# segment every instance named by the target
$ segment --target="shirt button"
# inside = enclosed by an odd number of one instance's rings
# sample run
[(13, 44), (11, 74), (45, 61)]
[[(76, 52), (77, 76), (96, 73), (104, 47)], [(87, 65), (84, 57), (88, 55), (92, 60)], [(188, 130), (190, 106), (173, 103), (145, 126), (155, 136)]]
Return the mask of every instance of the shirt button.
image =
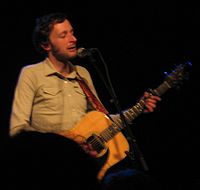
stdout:
[(64, 83), (68, 83), (68, 81), (64, 81)]
[(68, 94), (68, 97), (71, 97), (71, 94)]

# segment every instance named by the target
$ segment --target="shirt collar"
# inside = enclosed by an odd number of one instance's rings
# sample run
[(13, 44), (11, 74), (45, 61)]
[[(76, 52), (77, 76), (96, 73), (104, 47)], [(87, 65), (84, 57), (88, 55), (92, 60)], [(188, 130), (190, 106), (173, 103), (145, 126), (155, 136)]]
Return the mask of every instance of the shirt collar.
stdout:
[[(56, 75), (62, 76), (63, 77), (54, 67), (52, 63), (49, 59), (50, 58), (46, 58), (44, 61), (45, 76)], [(70, 63), (73, 71), (65, 78), (73, 79), (77, 77), (77, 75), (75, 67), (72, 63)]]

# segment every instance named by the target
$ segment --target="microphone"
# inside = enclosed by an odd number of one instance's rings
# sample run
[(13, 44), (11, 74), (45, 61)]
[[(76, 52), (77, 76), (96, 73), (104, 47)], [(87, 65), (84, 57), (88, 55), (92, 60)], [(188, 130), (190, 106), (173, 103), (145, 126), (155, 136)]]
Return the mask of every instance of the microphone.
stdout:
[(87, 49), (82, 47), (78, 49), (77, 52), (77, 56), (81, 58), (83, 58), (87, 56), (91, 56), (93, 52), (94, 52), (98, 49), (97, 48), (93, 48)]

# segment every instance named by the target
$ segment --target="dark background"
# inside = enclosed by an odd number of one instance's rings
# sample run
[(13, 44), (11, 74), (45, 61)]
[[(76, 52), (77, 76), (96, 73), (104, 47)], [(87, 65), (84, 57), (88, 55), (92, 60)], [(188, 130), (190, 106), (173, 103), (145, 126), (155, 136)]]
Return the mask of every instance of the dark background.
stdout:
[[(190, 79), (185, 81), (179, 90), (172, 89), (164, 95), (155, 112), (147, 115), (141, 115), (133, 121), (131, 128), (139, 146), (143, 153), (152, 174), (158, 177), (165, 183), (172, 187), (183, 189), (187, 187), (197, 187), (199, 183), (199, 159), (198, 155), (200, 142), (198, 130), (199, 124), (198, 114), (199, 104), (198, 92), (199, 86), (197, 77), (198, 49), (200, 40), (198, 36), (199, 34), (200, 10), (190, 2), (167, 1), (135, 2), (129, 1), (113, 2), (103, 1), (92, 1), (70, 2), (72, 1), (45, 3), (32, 1), (24, 3), (19, 2), (10, 4), (8, 3), (0, 8), (4, 9), (5, 13), (1, 13), (1, 37), (0, 41), (1, 59), (1, 131), (1, 136), (3, 141), (7, 139), (10, 110), (15, 86), (19, 72), (22, 66), (38, 62), (43, 59), (35, 50), (32, 44), (31, 37), (36, 18), (50, 12), (65, 12), (68, 16), (74, 27), (76, 35), (78, 39), (78, 46), (89, 48), (94, 47), (98, 48), (101, 52), (108, 68), (111, 80), (122, 109), (126, 109), (135, 104), (139, 97), (149, 88), (156, 88), (165, 78), (164, 72), (170, 72), (174, 69), (176, 65), (190, 61), (193, 65), (190, 75)], [(90, 70), (98, 93), (102, 101), (110, 112), (116, 112), (116, 108), (110, 102), (111, 98), (93, 65), (83, 62), (85, 67)], [(102, 67), (101, 63), (98, 67)], [(193, 94), (192, 89), (195, 90)]]

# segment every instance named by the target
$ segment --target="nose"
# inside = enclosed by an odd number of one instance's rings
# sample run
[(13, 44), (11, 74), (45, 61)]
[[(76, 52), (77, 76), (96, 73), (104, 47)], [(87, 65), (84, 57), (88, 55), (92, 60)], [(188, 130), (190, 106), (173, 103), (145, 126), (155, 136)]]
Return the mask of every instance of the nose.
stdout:
[(77, 38), (73, 35), (72, 34), (71, 39), (74, 43), (75, 42), (77, 41)]

